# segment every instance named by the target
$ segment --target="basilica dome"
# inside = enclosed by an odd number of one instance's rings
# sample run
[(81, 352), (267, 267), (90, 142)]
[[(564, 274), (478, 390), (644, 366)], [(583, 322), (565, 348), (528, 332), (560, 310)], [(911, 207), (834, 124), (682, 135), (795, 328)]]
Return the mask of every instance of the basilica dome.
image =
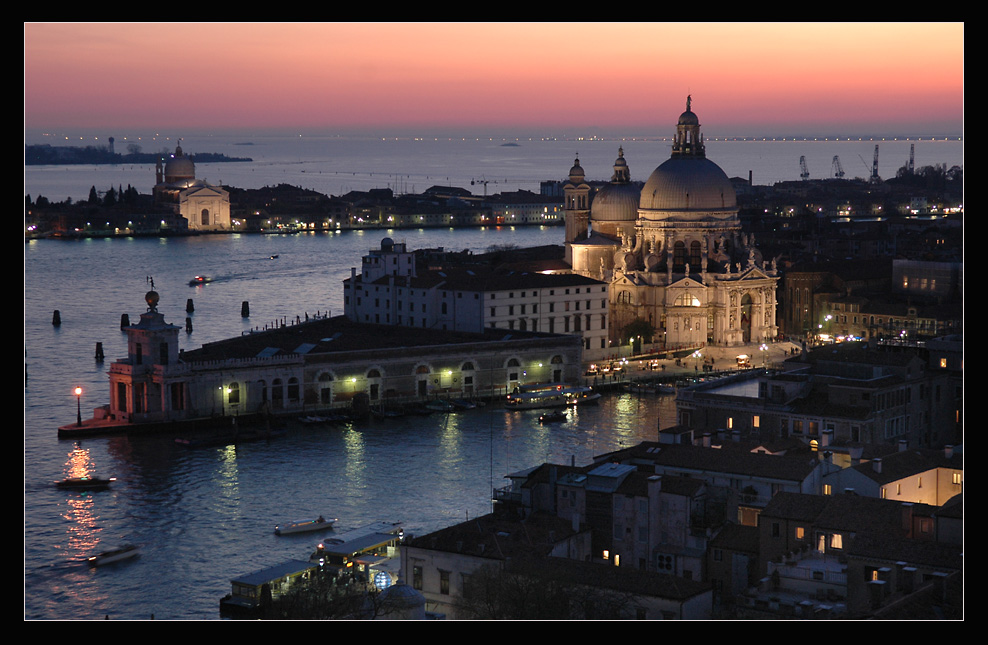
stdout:
[(644, 210), (683, 211), (706, 211), (737, 210), (736, 192), (728, 177), (718, 165), (702, 156), (674, 156), (655, 169), (640, 192), (640, 207)]

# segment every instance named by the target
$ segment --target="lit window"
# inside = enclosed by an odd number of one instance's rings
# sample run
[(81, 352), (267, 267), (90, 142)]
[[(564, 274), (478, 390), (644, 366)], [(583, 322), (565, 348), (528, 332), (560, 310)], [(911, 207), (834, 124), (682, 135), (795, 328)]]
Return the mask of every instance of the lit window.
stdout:
[(842, 534), (836, 533), (831, 535), (830, 544), (830, 548), (835, 549), (842, 549)]
[(826, 495), (831, 495), (832, 493), (832, 486), (829, 484), (824, 484), (823, 489), (823, 494)]
[(805, 537), (805, 531), (803, 527), (796, 527), (795, 536), (797, 540), (803, 540)]
[(758, 415), (754, 415), (753, 418), (752, 424), (754, 428), (759, 428), (760, 426), (760, 416)]

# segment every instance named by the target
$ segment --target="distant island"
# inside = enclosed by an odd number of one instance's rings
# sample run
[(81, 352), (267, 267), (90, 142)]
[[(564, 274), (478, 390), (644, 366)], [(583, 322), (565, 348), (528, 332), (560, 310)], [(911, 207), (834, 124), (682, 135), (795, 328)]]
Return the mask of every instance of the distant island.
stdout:
[[(100, 146), (72, 147), (68, 146), (52, 146), (47, 144), (25, 145), (25, 165), (132, 164), (155, 164), (161, 158), (170, 155), (164, 152), (152, 153), (145, 153), (138, 150), (130, 150), (126, 154), (111, 152), (108, 147)], [(195, 163), (238, 162), (251, 162), (252, 158), (240, 157), (231, 157), (217, 153), (198, 153), (186, 155)]]

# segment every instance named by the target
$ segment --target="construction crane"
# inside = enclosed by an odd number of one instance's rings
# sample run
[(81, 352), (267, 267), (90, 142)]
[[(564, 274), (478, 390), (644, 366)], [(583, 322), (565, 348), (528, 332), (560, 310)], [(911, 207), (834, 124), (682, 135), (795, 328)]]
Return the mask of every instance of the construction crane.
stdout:
[(809, 174), (805, 160), (805, 156), (800, 156), (800, 176), (802, 180), (808, 180)]
[(838, 179), (843, 179), (844, 175), (845, 174), (840, 161), (839, 156), (835, 155), (833, 158), (833, 167), (834, 177)]

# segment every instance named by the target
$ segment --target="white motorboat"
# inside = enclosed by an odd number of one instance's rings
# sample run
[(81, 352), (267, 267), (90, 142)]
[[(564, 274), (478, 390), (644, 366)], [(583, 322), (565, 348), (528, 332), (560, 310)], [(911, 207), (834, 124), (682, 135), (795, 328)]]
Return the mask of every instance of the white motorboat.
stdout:
[(88, 562), (90, 566), (97, 567), (128, 559), (135, 557), (139, 554), (139, 547), (132, 544), (126, 544), (118, 547), (114, 547), (88, 558)]
[(302, 533), (314, 531), (331, 529), (334, 522), (337, 522), (336, 518), (328, 519), (321, 516), (315, 519), (298, 521), (276, 526), (274, 531), (276, 535), (283, 535), (297, 533)]

